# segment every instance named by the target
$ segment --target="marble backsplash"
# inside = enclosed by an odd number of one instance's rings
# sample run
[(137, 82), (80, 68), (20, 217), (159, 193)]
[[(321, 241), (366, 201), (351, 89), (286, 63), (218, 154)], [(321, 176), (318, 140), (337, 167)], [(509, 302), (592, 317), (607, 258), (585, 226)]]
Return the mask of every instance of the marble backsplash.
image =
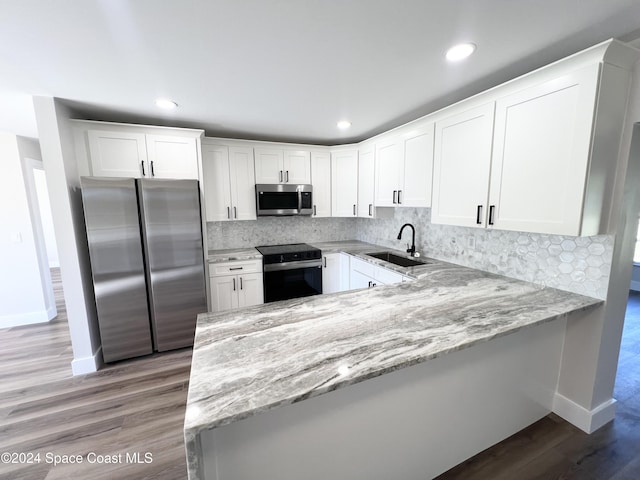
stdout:
[(405, 229), (402, 240), (396, 240), (400, 227), (405, 223), (412, 223), (416, 228), (416, 248), (422, 255), (445, 261), (601, 299), (606, 298), (613, 251), (614, 236), (575, 237), (524, 233), (431, 224), (429, 208), (399, 208), (395, 209), (377, 209), (382, 215), (376, 219), (287, 217), (263, 217), (255, 221), (221, 222), (208, 222), (207, 227), (208, 244), (210, 249), (244, 248), (258, 245), (349, 240), (355, 239), (404, 251), (411, 240), (411, 229)]
[(614, 238), (610, 235), (587, 237), (576, 237), (515, 232), (431, 224), (429, 208), (398, 208), (391, 209), (389, 217), (374, 220), (357, 219), (358, 240), (404, 250), (411, 241), (411, 229), (405, 228), (402, 240), (396, 240), (400, 227), (405, 223), (412, 223), (416, 228), (416, 248), (422, 255), (469, 267), (601, 299), (606, 298), (613, 251)]

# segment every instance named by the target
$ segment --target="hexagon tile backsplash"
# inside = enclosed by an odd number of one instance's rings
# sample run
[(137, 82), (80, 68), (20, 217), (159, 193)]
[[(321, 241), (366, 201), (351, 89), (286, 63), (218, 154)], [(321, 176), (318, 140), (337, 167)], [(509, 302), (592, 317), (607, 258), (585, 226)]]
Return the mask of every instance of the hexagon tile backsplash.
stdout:
[(613, 251), (614, 236), (604, 235), (589, 237), (575, 237), (526, 233), (431, 224), (429, 208), (396, 208), (391, 218), (367, 219), (357, 219), (358, 240), (403, 250), (411, 239), (409, 230), (405, 229), (402, 241), (396, 240), (399, 229), (405, 223), (412, 223), (416, 229), (416, 248), (423, 255), (449, 262), (572, 292), (602, 299), (606, 298)]
[(402, 240), (395, 239), (403, 223), (412, 223), (416, 229), (416, 247), (420, 254), (441, 260), (572, 292), (602, 299), (606, 298), (613, 251), (614, 236), (575, 237), (535, 234), (430, 224), (430, 208), (379, 209), (382, 215), (375, 219), (287, 217), (265, 217), (255, 221), (223, 222), (208, 222), (207, 227), (209, 249), (243, 248), (259, 245), (347, 240), (355, 239), (387, 247), (404, 250), (411, 239), (411, 229), (405, 229)]

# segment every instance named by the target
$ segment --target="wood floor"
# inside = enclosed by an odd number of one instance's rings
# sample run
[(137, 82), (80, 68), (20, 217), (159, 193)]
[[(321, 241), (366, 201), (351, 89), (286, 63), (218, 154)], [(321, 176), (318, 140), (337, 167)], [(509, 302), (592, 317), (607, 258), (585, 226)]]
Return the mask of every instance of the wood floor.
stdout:
[[(191, 355), (189, 349), (114, 364), (94, 374), (78, 377), (71, 377), (70, 364), (72, 355), (59, 274), (54, 270), (54, 281), (58, 311), (58, 318), (49, 324), (0, 330), (0, 452), (41, 452), (41, 463), (28, 465), (0, 463), (0, 480), (113, 479), (157, 479), (180, 480), (186, 478), (182, 429)], [(616, 420), (589, 436), (553, 414), (440, 476), (438, 480), (513, 480), (553, 479), (616, 480), (640, 480), (640, 294), (633, 294), (630, 300), (621, 353), (615, 396), (619, 400)], [(46, 453), (61, 455), (82, 455), (82, 464), (52, 466), (44, 461)], [(87, 455), (91, 453), (112, 457), (122, 454), (121, 464), (89, 463)], [(125, 454), (140, 453), (142, 462), (147, 451), (152, 455), (152, 463), (125, 463)]]

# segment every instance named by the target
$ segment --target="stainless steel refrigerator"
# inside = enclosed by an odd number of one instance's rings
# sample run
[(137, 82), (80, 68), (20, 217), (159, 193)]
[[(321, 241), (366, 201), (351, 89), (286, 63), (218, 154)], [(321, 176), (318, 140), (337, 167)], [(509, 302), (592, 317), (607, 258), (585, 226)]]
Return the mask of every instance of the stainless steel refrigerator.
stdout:
[(85, 219), (104, 362), (109, 362), (192, 345), (197, 314), (207, 311), (199, 187), (197, 180), (182, 180), (82, 177), (81, 182)]

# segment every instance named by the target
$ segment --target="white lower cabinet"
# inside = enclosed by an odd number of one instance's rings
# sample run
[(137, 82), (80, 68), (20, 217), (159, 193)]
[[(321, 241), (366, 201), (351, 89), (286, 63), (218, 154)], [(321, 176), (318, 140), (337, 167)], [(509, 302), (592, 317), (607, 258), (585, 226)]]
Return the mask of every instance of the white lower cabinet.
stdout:
[(210, 265), (210, 284), (212, 311), (216, 312), (264, 303), (262, 265), (261, 260), (249, 261), (228, 262)]
[(324, 254), (322, 259), (323, 263), (322, 282), (323, 292), (324, 294), (342, 291), (341, 278), (341, 274), (340, 253)]
[(377, 286), (399, 283), (403, 282), (406, 277), (401, 274), (380, 266), (352, 257), (350, 260), (350, 289), (371, 288)]

